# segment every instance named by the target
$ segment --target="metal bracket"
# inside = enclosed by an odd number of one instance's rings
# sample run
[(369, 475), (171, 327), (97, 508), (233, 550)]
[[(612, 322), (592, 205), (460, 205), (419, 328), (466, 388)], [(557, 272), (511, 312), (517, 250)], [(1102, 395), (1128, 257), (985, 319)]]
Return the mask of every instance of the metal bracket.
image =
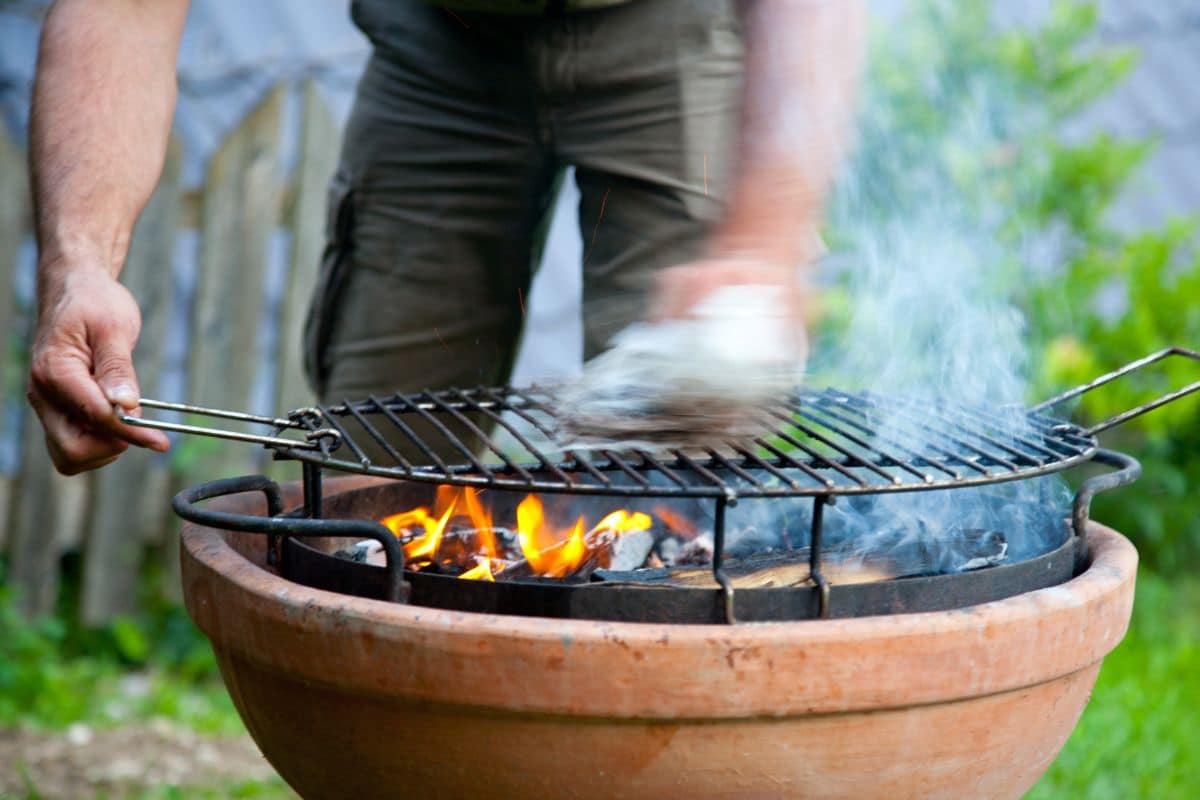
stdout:
[(1116, 472), (1106, 473), (1090, 477), (1082, 483), (1075, 496), (1072, 512), (1072, 526), (1079, 543), (1077, 550), (1080, 558), (1086, 558), (1088, 553), (1087, 526), (1089, 519), (1091, 503), (1096, 494), (1131, 484), (1141, 476), (1142, 470), (1140, 463), (1135, 459), (1122, 453), (1098, 448), (1093, 457), (1092, 461), (1116, 468)]
[(202, 435), (216, 438), (261, 444), (273, 448), (280, 447), (299, 450), (320, 450), (323, 443), (330, 444), (329, 450), (336, 449), (342, 438), (341, 432), (332, 427), (317, 427), (306, 424), (305, 418), (315, 416), (319, 424), (325, 417), (319, 408), (303, 408), (290, 412), (287, 418), (261, 416), (240, 412), (141, 398), (139, 402), (140, 407), (173, 411), (194, 415), (233, 420), (272, 427), (278, 430), (296, 429), (305, 431), (305, 439), (301, 440), (150, 419), (129, 415), (119, 407), (114, 408), (117, 417), (122, 423), (134, 426), (174, 432)]
[(714, 516), (712, 572), (715, 580), (721, 588), (723, 597), (724, 617), (727, 624), (736, 624), (734, 597), (734, 587), (723, 567), (725, 542), (725, 524), (727, 507), (736, 506), (738, 497), (732, 489), (726, 488), (725, 493), (717, 497)]
[[(172, 507), (180, 517), (197, 524), (216, 529), (283, 537), (302, 536), (370, 539), (380, 542), (385, 554), (388, 573), (387, 600), (403, 603), (407, 601), (410, 588), (404, 577), (404, 553), (399, 540), (384, 526), (373, 521), (341, 519), (313, 519), (283, 514), (280, 488), (275, 482), (260, 474), (208, 482), (179, 492), (172, 500)], [(203, 501), (228, 495), (262, 491), (267, 499), (267, 516), (248, 515), (215, 510), (198, 505)]]
[(819, 618), (827, 618), (829, 614), (830, 585), (823, 575), (821, 567), (823, 518), (823, 512), (826, 505), (833, 505), (836, 501), (833, 495), (819, 495), (814, 498), (810, 544), (810, 576), (817, 587), (819, 608), (818, 614)]

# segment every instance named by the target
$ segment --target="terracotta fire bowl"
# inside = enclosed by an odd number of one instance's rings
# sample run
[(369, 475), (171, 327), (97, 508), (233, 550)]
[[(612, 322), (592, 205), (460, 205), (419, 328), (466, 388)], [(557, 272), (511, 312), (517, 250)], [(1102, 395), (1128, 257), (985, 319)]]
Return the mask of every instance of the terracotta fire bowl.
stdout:
[[(280, 774), (305, 798), (764, 798), (807, 797), (1018, 798), (1054, 760), (1083, 710), (1103, 659), (1125, 635), (1132, 606), (1137, 553), (1123, 536), (1092, 523), (1090, 564), (1067, 584), (961, 610), (840, 620), (712, 626), (596, 622), (471, 614), (392, 604), (310, 589), (284, 580), (264, 566), (264, 538), (186, 525), (183, 534), (183, 579), (188, 610), (213, 643), (226, 684), (251, 734)], [(223, 510), (263, 514), (261, 495), (246, 494), (212, 501)]]

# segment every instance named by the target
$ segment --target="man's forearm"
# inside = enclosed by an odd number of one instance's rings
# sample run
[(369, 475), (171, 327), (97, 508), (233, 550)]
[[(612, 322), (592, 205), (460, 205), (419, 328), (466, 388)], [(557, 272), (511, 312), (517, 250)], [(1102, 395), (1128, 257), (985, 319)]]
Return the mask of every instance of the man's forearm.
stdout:
[(859, 0), (743, 0), (747, 51), (740, 145), (728, 212), (713, 241), (716, 253), (758, 258), (791, 265), (812, 255), (808, 250), (815, 236), (823, 201), (851, 137), (851, 125), (863, 51), (864, 13)]
[(159, 178), (168, 141), (176, 94), (175, 66), (187, 0), (60, 0), (49, 13), (43, 30), (30, 126), (30, 159), (42, 287), (56, 283), (61, 269), (98, 268), (116, 276), (125, 258), (133, 225)]

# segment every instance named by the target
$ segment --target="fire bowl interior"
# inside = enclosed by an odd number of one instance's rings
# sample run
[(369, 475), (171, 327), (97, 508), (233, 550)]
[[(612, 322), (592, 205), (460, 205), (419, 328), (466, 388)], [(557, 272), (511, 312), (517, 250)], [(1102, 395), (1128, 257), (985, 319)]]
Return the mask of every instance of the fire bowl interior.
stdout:
[[(993, 601), (1066, 582), (1077, 573), (1079, 544), (1066, 517), (1031, 501), (975, 492), (971, 497), (978, 516), (1023, 526), (1046, 551), (967, 572), (907, 576), (871, 581), (832, 579), (825, 615), (838, 618), (943, 610)], [(611, 621), (726, 624), (724, 596), (714, 580), (691, 586), (639, 581), (501, 577), (495, 582), (458, 579), (456, 575), (408, 571), (410, 604), (450, 610)], [(353, 539), (289, 538), (281, 544), (280, 574), (289, 580), (316, 588), (376, 599), (389, 598), (389, 569), (332, 555), (352, 543)], [(375, 520), (402, 509), (432, 505), (435, 485), (408, 481), (390, 481), (339, 493), (325, 499), (322, 512), (325, 518)], [(821, 592), (810, 581), (807, 587), (739, 587), (735, 593), (735, 617), (741, 622), (813, 619), (822, 616)], [(549, 495), (546, 508), (561, 507), (560, 518), (570, 519), (586, 508), (597, 517), (616, 506), (652, 513), (665, 506), (681, 518), (711, 522), (712, 501), (625, 498), (577, 498)], [(510, 527), (523, 493), (491, 490), (486, 497), (498, 520)], [(744, 500), (754, 513), (786, 501), (770, 498)], [(792, 520), (793, 536), (808, 534), (810, 519)], [(807, 574), (807, 540), (800, 560)], [(1012, 542), (1018, 530), (999, 529)], [(812, 502), (804, 499), (805, 512)], [(857, 498), (843, 498), (844, 505)]]
[[(1053, 761), (1083, 710), (1103, 657), (1124, 637), (1132, 607), (1137, 552), (1121, 535), (1093, 523), (1089, 563), (1081, 574), (1064, 584), (985, 604), (947, 611), (845, 619), (722, 626), (603, 622), (491, 615), (406, 606), (322, 591), (288, 582), (266, 568), (264, 538), (189, 525), (184, 526), (182, 563), (186, 603), (193, 618), (211, 638), (229, 690), (250, 731), (272, 764), (304, 798), (613, 797), (1020, 797)], [(263, 498), (255, 493), (212, 501), (223, 510), (262, 514)], [(364, 481), (328, 482), (330, 493)], [(288, 502), (298, 502), (298, 488), (290, 485)]]

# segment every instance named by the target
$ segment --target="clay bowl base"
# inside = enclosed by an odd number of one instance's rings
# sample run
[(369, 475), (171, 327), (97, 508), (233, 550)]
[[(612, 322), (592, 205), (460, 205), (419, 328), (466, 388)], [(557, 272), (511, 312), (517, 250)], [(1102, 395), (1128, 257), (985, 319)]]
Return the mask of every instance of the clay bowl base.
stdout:
[[(1018, 798), (1034, 784), (1060, 751), (1086, 704), (1103, 658), (1124, 637), (1132, 607), (1137, 552), (1123, 536), (1092, 523), (1090, 564), (1068, 584), (955, 611), (840, 620), (718, 626), (605, 623), (446, 612), (328, 593), (287, 582), (264, 567), (263, 538), (185, 525), (182, 559), (186, 603), (194, 619), (212, 640), (226, 684), (251, 734), (279, 773), (305, 798), (820, 798)], [(224, 510), (261, 513), (261, 496), (244, 495), (212, 501)]]

